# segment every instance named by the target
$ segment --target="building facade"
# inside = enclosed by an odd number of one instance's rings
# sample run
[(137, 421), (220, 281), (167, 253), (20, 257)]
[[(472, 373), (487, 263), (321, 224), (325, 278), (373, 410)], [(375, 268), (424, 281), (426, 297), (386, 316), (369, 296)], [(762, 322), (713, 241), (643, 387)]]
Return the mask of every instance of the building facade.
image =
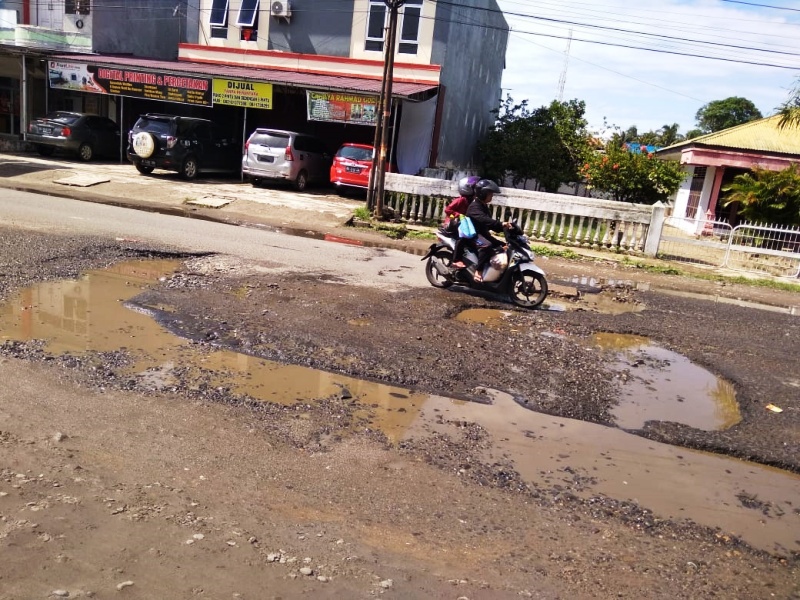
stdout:
[(756, 168), (778, 171), (800, 162), (800, 128), (780, 126), (781, 115), (775, 115), (688, 140), (656, 151), (656, 155), (661, 159), (679, 160), (687, 175), (681, 187), (674, 195), (672, 216), (683, 220), (683, 227), (690, 233), (700, 230), (706, 220), (727, 221), (733, 225), (737, 223), (736, 205), (725, 207), (720, 201), (725, 187), (731, 183), (736, 176), (751, 171)]
[[(187, 0), (123, 2), (116, 0), (52, 0), (44, 10), (36, 0), (0, 1), (0, 89), (17, 89), (11, 110), (16, 120), (0, 131), (0, 135), (24, 137), (25, 122), (48, 110), (68, 108), (107, 115), (127, 130), (141, 111), (210, 117), (242, 132), (243, 140), (255, 126), (281, 127), (319, 135), (334, 149), (344, 141), (372, 143), (383, 74), (389, 10), (383, 0)], [(413, 175), (427, 167), (466, 168), (474, 164), (476, 144), (495, 120), (493, 112), (499, 107), (508, 28), (495, 0), (467, 0), (457, 3), (428, 0), (407, 0), (399, 10), (390, 122), (390, 158), (397, 171)], [(33, 42), (37, 35), (46, 43)]]

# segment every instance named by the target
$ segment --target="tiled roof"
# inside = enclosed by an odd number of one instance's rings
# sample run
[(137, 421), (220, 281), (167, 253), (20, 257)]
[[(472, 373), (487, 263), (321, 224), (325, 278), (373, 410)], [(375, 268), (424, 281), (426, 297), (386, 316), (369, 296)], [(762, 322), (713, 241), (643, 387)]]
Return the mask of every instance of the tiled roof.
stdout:
[[(341, 91), (379, 96), (382, 82), (378, 79), (361, 78), (353, 76), (330, 75), (262, 68), (234, 66), (221, 64), (197, 63), (182, 61), (166, 61), (129, 57), (98, 55), (62, 55), (53, 57), (55, 60), (89, 62), (97, 65), (135, 69), (147, 69), (209, 77), (213, 76), (259, 82), (267, 82), (275, 84), (306, 89)], [(438, 87), (427, 83), (414, 83), (393, 81), (392, 92), (393, 97), (413, 98), (426, 98)]]
[(692, 147), (699, 147), (721, 149), (738, 151), (795, 155), (800, 156), (800, 126), (789, 126), (782, 128), (778, 125), (781, 119), (780, 114), (757, 120), (716, 132), (700, 136), (659, 150), (656, 154), (663, 155), (671, 155)]

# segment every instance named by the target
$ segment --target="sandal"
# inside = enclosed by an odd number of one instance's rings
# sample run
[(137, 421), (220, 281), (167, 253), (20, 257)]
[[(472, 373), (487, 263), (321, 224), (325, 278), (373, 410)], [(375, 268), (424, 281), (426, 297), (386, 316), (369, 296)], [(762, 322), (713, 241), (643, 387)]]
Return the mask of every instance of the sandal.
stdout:
[(466, 266), (464, 262), (460, 261), (455, 261), (457, 262), (452, 263), (452, 267), (456, 269), (461, 269), (466, 268)]

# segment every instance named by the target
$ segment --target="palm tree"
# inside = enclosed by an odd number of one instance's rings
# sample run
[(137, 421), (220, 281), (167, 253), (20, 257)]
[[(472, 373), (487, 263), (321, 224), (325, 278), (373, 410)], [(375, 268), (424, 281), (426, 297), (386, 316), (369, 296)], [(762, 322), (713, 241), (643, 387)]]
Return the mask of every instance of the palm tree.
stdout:
[(664, 124), (659, 132), (660, 136), (659, 145), (665, 147), (670, 146), (678, 142), (683, 140), (683, 136), (679, 134), (679, 123), (674, 123), (671, 125)]
[(781, 171), (773, 171), (756, 168), (752, 172), (736, 176), (731, 184), (723, 188), (724, 196), (721, 203), (725, 206), (735, 203), (739, 203), (738, 215), (749, 221), (793, 225), (800, 225), (800, 173), (795, 163)]
[(779, 112), (781, 116), (779, 123), (779, 128), (796, 127), (800, 128), (800, 82), (791, 93), (789, 100), (782, 106)]

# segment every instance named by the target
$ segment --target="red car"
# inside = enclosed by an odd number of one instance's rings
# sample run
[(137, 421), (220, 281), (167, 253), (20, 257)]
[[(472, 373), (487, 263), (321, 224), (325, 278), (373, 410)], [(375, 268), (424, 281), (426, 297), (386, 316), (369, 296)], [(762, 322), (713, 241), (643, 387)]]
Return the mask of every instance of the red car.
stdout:
[[(345, 143), (339, 149), (333, 159), (330, 171), (330, 181), (340, 193), (350, 188), (367, 189), (374, 155), (374, 146), (355, 143)], [(388, 164), (386, 170), (389, 171)]]

